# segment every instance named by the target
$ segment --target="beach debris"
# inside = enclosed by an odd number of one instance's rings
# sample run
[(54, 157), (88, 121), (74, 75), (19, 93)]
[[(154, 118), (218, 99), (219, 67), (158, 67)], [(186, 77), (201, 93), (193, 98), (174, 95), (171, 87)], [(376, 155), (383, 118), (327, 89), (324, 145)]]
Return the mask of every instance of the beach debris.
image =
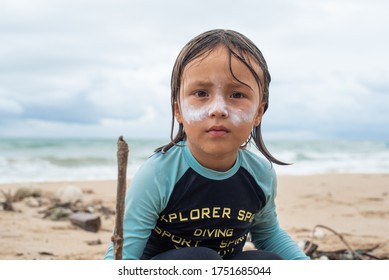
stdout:
[(68, 203), (73, 204), (78, 203), (76, 202), (81, 202), (82, 200), (83, 195), (82, 190), (80, 187), (73, 185), (69, 185), (64, 187), (57, 190), (55, 194), (55, 198), (59, 203), (64, 204)]
[(298, 246), (299, 246), (301, 250), (303, 250), (306, 255), (311, 256), (312, 256), (314, 252), (316, 252), (318, 245), (307, 240), (303, 240), (299, 242), (298, 241)]
[[(379, 247), (379, 245), (375, 245), (372, 247), (364, 249), (353, 249), (350, 245), (345, 239), (343, 235), (340, 234), (333, 229), (327, 226), (321, 225), (317, 225), (313, 228), (310, 240), (304, 240), (299, 242), (298, 245), (303, 249), (304, 253), (312, 259), (323, 260), (355, 260), (372, 259), (379, 260), (383, 258), (376, 257), (372, 252)], [(317, 236), (315, 232), (319, 228), (320, 228), (331, 232), (338, 237), (341, 241), (347, 248), (333, 251), (323, 251), (319, 250), (319, 245), (313, 242)], [(318, 235), (322, 238), (322, 234)]]
[(33, 207), (38, 207), (42, 206), (42, 202), (41, 200), (34, 197), (29, 197), (25, 199), (25, 202), (27, 206), (31, 207), (35, 208)]
[(55, 205), (45, 209), (47, 210), (39, 211), (38, 213), (44, 214), (43, 217), (45, 219), (47, 218), (53, 221), (62, 221), (68, 219), (68, 218), (73, 212), (72, 210), (67, 207), (59, 206)]
[[(43, 215), (42, 219), (48, 219), (52, 221), (69, 221), (73, 224), (87, 231), (96, 232), (100, 230), (101, 226), (101, 220), (100, 216), (105, 215), (103, 216), (107, 219), (116, 213), (115, 211), (103, 205), (101, 200), (91, 202), (87, 204), (82, 203), (83, 190), (77, 186), (69, 185), (59, 189), (53, 196), (53, 193), (44, 193), (40, 190), (29, 187), (23, 187), (16, 190), (15, 194), (12, 194), (11, 191), (5, 192), (4, 190), (0, 190), (0, 210), (9, 211), (15, 211), (14, 204), (23, 201), (28, 207), (37, 208), (47, 205), (46, 209), (37, 209), (38, 213)], [(2, 199), (3, 196), (5, 200)]]
[(42, 196), (42, 194), (41, 190), (32, 188), (23, 187), (17, 189), (13, 197), (13, 201), (20, 201), (26, 198), (32, 197), (34, 198), (38, 198)]
[(13, 196), (9, 190), (7, 194), (3, 191), (2, 190), (3, 195), (6, 199), (6, 201), (2, 203), (0, 203), (6, 211), (14, 211), (13, 208), (12, 203), (16, 203), (21, 201), (25, 201), (26, 205), (30, 207), (39, 207), (43, 205), (48, 203), (48, 199), (43, 197), (42, 192), (41, 190), (29, 187), (22, 187), (17, 189)]
[(44, 210), (38, 211), (38, 213), (43, 214), (43, 218), (47, 218), (53, 221), (58, 221), (69, 220), (72, 224), (91, 232), (96, 232), (100, 229), (101, 225), (101, 220), (100, 216), (97, 212), (105, 213), (105, 215), (110, 215), (113, 211), (99, 203), (98, 205), (93, 204), (84, 204), (78, 199), (73, 202), (60, 203), (58, 198), (54, 198), (52, 202), (51, 206)]
[(319, 239), (323, 238), (327, 236), (327, 232), (326, 234), (325, 230), (319, 229), (321, 228), (316, 228), (316, 229), (313, 234), (314, 234), (314, 237)]
[(54, 253), (44, 251), (40, 251), (39, 253), (38, 251), (39, 255), (44, 256), (55, 256)]
[(366, 260), (370, 259), (377, 260), (382, 260), (386, 258), (376, 257), (372, 252), (379, 247), (379, 245), (375, 245), (375, 246), (369, 248), (363, 249), (356, 249), (352, 251), (348, 249), (343, 249), (331, 251), (326, 251), (318, 250), (317, 246), (316, 249), (311, 251), (311, 253), (306, 253), (307, 255), (311, 257), (311, 259), (322, 260)]
[(118, 169), (117, 188), (116, 207), (115, 224), (114, 231), (113, 235), (111, 239), (114, 245), (114, 260), (122, 260), (123, 236), (123, 227), (124, 209), (124, 205), (126, 192), (126, 188), (127, 182), (126, 182), (128, 154), (129, 150), (128, 145), (121, 135), (117, 142), (117, 157)]
[(99, 245), (103, 244), (101, 240), (100, 239), (96, 239), (98, 240), (86, 241), (87, 245), (92, 246)]
[(115, 215), (115, 211), (111, 209), (110, 208), (103, 205), (99, 205), (98, 207), (97, 205), (97, 211), (103, 215), (105, 219), (107, 219), (111, 217), (113, 215)]
[(41, 190), (39, 189), (34, 188), (30, 187), (20, 187), (22, 188), (18, 188), (13, 196), (13, 201), (16, 202), (25, 201), (26, 205), (30, 207), (40, 207), (45, 204), (49, 204), (49, 199), (44, 197)]
[(2, 190), (3, 191), (1, 191), (5, 199), (5, 201), (0, 204), (2, 207), (4, 211), (15, 211), (15, 210), (12, 203), (13, 201), (13, 197), (10, 191), (7, 193)]
[(99, 215), (94, 214), (85, 212), (76, 212), (78, 213), (71, 214), (69, 218), (72, 224), (73, 224), (87, 231), (96, 232), (100, 229), (101, 224), (101, 220)]

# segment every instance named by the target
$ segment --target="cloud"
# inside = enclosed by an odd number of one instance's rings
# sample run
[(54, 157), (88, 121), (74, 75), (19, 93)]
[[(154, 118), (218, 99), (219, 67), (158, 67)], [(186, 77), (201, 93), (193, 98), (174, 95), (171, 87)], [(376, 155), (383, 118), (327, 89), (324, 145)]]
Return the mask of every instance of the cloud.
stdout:
[(0, 98), (0, 123), (7, 121), (7, 119), (12, 118), (19, 116), (23, 113), (23, 109), (21, 105), (17, 102), (14, 100), (6, 98)]
[(254, 1), (242, 0), (237, 7), (236, 1), (123, 1), (55, 1), (41, 0), (21, 1), (4, 0), (0, 5), (0, 34), (2, 41), (0, 48), (0, 136), (81, 135), (100, 136), (125, 132), (132, 135), (156, 135), (162, 137), (169, 134), (171, 117), (170, 108), (170, 74), (176, 56), (185, 43), (200, 32), (214, 28), (228, 28), (238, 30), (254, 41), (265, 55), (272, 77), (270, 88), (270, 107), (264, 118), (265, 132), (276, 137), (353, 137), (357, 138), (372, 137), (389, 138), (389, 133), (382, 129), (389, 121), (386, 105), (388, 101), (389, 55), (389, 39), (386, 35), (389, 24), (385, 16), (389, 5), (384, 1), (320, 1), (297, 0)]
[(26, 105), (24, 111), (23, 117), (26, 119), (43, 120), (58, 122), (70, 123), (91, 124), (98, 123), (100, 118), (98, 108), (92, 104), (87, 98), (86, 100), (85, 94), (81, 93), (72, 98), (65, 100), (54, 102), (49, 103), (51, 104)]

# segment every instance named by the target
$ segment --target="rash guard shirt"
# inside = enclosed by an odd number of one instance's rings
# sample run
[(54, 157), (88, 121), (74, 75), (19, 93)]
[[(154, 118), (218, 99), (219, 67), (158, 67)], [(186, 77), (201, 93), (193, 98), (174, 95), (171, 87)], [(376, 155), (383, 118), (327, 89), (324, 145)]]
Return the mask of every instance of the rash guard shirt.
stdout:
[[(140, 168), (134, 177), (132, 183), (127, 192), (124, 218), (123, 233), (124, 240), (123, 249), (123, 259), (150, 259), (156, 255), (168, 250), (183, 247), (196, 247), (201, 246), (211, 248), (218, 252), (220, 256), (226, 259), (235, 253), (242, 251), (248, 233), (251, 233), (252, 241), (258, 249), (269, 251), (279, 254), (283, 259), (308, 259), (286, 232), (279, 227), (275, 206), (276, 186), (276, 177), (274, 169), (270, 163), (247, 150), (239, 150), (236, 162), (232, 168), (224, 173), (205, 168), (194, 158), (185, 142), (181, 142), (164, 153), (157, 153), (150, 157)], [(104, 259), (113, 259), (113, 245), (111, 241)]]

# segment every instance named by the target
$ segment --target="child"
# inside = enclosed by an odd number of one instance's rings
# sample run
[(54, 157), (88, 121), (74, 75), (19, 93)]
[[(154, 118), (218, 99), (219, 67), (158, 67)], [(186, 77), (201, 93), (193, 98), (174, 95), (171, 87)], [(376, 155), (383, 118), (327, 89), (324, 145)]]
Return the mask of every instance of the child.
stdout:
[[(283, 164), (272, 156), (266, 148), (261, 135), (261, 119), (268, 106), (270, 75), (265, 61), (260, 51), (248, 38), (237, 32), (228, 30), (211, 30), (196, 37), (187, 44), (179, 54), (173, 69), (171, 83), (171, 98), (173, 118), (170, 143), (160, 148), (144, 163), (135, 176), (127, 193), (124, 221), (124, 236), (123, 259), (309, 259), (279, 226), (275, 209), (276, 177), (272, 163)], [(252, 140), (267, 160), (260, 158), (244, 148)], [(242, 251), (249, 232), (257, 250)], [(104, 258), (113, 259), (113, 247), (111, 242)], [(175, 119), (179, 125), (177, 133), (173, 140)]]

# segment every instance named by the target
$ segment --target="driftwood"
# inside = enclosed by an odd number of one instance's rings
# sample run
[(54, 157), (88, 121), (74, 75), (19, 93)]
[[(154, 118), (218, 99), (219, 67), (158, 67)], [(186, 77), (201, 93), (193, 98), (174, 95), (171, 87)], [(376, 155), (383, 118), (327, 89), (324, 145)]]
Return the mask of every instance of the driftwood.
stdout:
[[(311, 236), (311, 240), (306, 242), (304, 247), (304, 251), (306, 255), (307, 255), (313, 259), (320, 259), (324, 257), (324, 259), (339, 260), (359, 260), (372, 259), (376, 260), (387, 259), (387, 257), (383, 257), (383, 258), (375, 256), (371, 252), (379, 247), (379, 245), (376, 245), (370, 248), (360, 249), (353, 249), (350, 245), (345, 239), (343, 235), (340, 234), (333, 229), (327, 226), (323, 225), (316, 225), (313, 229)], [(315, 232), (317, 228), (321, 228), (327, 230), (331, 232), (338, 237), (342, 243), (346, 246), (346, 249), (342, 249), (333, 251), (325, 251), (319, 250), (319, 246), (314, 243), (315, 236)]]
[(122, 136), (120, 136), (117, 143), (118, 148), (117, 153), (118, 170), (117, 191), (116, 209), (115, 226), (114, 233), (112, 239), (114, 246), (114, 256), (115, 260), (122, 260), (123, 238), (123, 228), (124, 206), (127, 180), (126, 176), (128, 155), (128, 146)]
[(73, 214), (72, 213), (69, 218), (72, 224), (78, 226), (87, 231), (96, 232), (100, 229), (101, 223), (101, 221), (100, 216), (95, 214), (83, 212), (78, 212)]
[[(317, 225), (312, 229), (311, 239), (307, 248), (305, 248), (305, 253), (311, 252), (314, 251), (312, 247), (314, 246), (314, 241), (313, 243), (315, 236), (315, 232), (317, 228), (322, 228), (332, 232), (334, 234), (340, 238), (340, 239), (344, 244), (352, 255), (353, 258), (358, 259), (359, 259), (359, 257), (357, 253), (351, 247), (344, 238), (343, 235), (340, 234), (336, 232), (336, 231), (329, 227), (324, 225)], [(316, 246), (315, 250), (317, 248)]]

